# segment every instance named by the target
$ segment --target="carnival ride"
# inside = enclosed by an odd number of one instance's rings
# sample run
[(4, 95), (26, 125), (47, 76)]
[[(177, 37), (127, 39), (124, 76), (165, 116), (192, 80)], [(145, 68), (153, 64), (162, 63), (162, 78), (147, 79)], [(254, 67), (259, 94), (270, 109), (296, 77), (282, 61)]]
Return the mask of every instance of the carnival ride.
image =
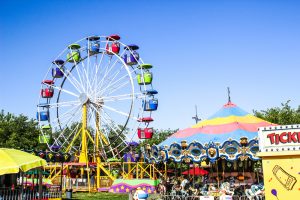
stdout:
[[(216, 183), (217, 188), (221, 188), (223, 183), (228, 182), (232, 185), (244, 185), (253, 184), (260, 181), (259, 171), (261, 170), (261, 163), (260, 158), (255, 155), (259, 152), (258, 139), (258, 128), (275, 125), (258, 118), (246, 112), (233, 103), (229, 98), (228, 102), (216, 113), (206, 120), (201, 121), (190, 128), (184, 129), (177, 132), (172, 135), (164, 141), (157, 145), (153, 145), (146, 153), (146, 160), (151, 163), (166, 163), (169, 167), (172, 163), (175, 170), (175, 176), (182, 176), (182, 166), (185, 165), (186, 169), (195, 169), (200, 166), (209, 170), (209, 176), (203, 178), (203, 183)], [(189, 170), (188, 176), (193, 175), (193, 170)], [(177, 167), (180, 163), (180, 168)]]
[[(49, 167), (50, 173), (53, 179), (70, 173), (71, 166), (80, 166), (81, 174), (86, 170), (88, 182), (92, 168), (96, 168), (96, 187), (101, 189), (101, 174), (112, 180), (116, 180), (116, 176), (108, 169), (117, 162), (107, 162), (108, 159), (122, 159), (124, 154), (128, 151), (130, 142), (140, 139), (151, 139), (154, 131), (150, 124), (153, 120), (152, 112), (157, 110), (159, 100), (154, 96), (158, 93), (152, 86), (153, 75), (151, 71), (152, 65), (144, 63), (138, 52), (139, 47), (134, 44), (126, 45), (120, 41), (120, 35), (112, 35), (108, 36), (89, 36), (71, 44), (55, 58), (41, 83), (41, 87), (37, 109), (37, 118), (41, 132), (39, 137), (40, 143), (47, 144), (49, 151), (37, 153), (42, 157), (48, 157), (54, 164)], [(131, 172), (126, 175), (125, 168), (121, 175), (128, 178)], [(127, 171), (132, 171), (130, 163)], [(142, 167), (143, 172), (149, 173)]]

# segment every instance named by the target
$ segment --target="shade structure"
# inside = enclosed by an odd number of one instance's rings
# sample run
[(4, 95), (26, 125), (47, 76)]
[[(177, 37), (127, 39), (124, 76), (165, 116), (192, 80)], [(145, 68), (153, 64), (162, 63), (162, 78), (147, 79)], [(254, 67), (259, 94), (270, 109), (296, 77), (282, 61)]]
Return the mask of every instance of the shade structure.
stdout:
[(275, 125), (252, 115), (240, 108), (235, 104), (229, 101), (228, 103), (224, 105), (221, 109), (209, 118), (198, 123), (189, 128), (181, 130), (175, 133), (158, 145), (152, 147), (150, 154), (149, 159), (153, 161), (166, 160), (170, 158), (180, 163), (182, 159), (190, 159), (194, 161), (201, 161), (206, 158), (213, 162), (218, 158), (221, 157), (227, 160), (235, 160), (243, 155), (244, 158), (249, 157), (255, 160), (260, 159), (254, 155), (258, 150), (258, 128)]
[(201, 175), (201, 176), (205, 175), (209, 173), (207, 170), (202, 169), (199, 167), (195, 167), (193, 168), (192, 168), (186, 171), (182, 172), (182, 174), (186, 175), (190, 174), (191, 175)]
[(34, 155), (19, 150), (13, 149), (4, 148), (0, 148), (0, 175), (6, 174), (17, 173), (21, 170), (21, 171), (25, 172), (31, 169), (38, 167), (44, 166), (48, 163), (43, 159)]

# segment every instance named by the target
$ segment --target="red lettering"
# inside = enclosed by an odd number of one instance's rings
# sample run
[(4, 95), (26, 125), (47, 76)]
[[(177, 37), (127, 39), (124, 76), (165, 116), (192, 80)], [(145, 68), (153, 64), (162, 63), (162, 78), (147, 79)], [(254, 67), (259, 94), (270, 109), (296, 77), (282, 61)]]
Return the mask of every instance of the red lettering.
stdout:
[(279, 134), (276, 134), (275, 137), (275, 144), (278, 145), (279, 143)]
[(297, 135), (298, 139), (298, 143), (300, 143), (300, 132), (298, 132)]
[(288, 141), (289, 143), (294, 142), (292, 143), (297, 143), (297, 139), (296, 136), (297, 132), (292, 132), (294, 133), (288, 132)]
[(268, 138), (270, 139), (270, 143), (273, 144), (274, 144), (275, 141), (274, 140), (275, 133), (270, 133), (272, 134), (268, 134), (267, 137)]
[(284, 137), (288, 134), (286, 132), (282, 132), (284, 133), (281, 133), (279, 137), (279, 141), (284, 144), (288, 142), (288, 140), (283, 138)]

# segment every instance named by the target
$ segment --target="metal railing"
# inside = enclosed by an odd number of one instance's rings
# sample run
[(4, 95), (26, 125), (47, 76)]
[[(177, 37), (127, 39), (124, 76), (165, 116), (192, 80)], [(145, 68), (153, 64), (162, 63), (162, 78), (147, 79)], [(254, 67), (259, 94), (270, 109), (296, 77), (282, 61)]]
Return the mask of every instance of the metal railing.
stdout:
[[(0, 188), (0, 200), (36, 200), (40, 199), (39, 196), (39, 191), (34, 189), (33, 190), (29, 189), (23, 189), (23, 190), (20, 188), (16, 189), (6, 188)], [(42, 190), (42, 198), (40, 198), (44, 200), (52, 198), (61, 198), (62, 196), (62, 192), (58, 189), (60, 188), (49, 188), (51, 189)]]

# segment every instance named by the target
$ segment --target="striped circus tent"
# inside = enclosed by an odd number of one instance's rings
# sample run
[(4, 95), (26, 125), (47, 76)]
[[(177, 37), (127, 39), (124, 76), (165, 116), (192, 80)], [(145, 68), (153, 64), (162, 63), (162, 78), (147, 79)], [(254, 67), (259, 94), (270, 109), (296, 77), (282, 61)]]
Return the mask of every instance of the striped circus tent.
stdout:
[(153, 146), (151, 150), (151, 159), (157, 161), (163, 159), (171, 158), (176, 161), (180, 162), (183, 158), (189, 158), (195, 161), (200, 161), (205, 158), (209, 158), (213, 163), (217, 158), (222, 157), (228, 160), (235, 160), (241, 156), (248, 157), (255, 160), (258, 159), (255, 155), (258, 150), (258, 128), (261, 127), (276, 125), (256, 117), (240, 108), (230, 101), (224, 105), (221, 109), (209, 118), (198, 123), (189, 128), (178, 131), (157, 146)]

